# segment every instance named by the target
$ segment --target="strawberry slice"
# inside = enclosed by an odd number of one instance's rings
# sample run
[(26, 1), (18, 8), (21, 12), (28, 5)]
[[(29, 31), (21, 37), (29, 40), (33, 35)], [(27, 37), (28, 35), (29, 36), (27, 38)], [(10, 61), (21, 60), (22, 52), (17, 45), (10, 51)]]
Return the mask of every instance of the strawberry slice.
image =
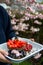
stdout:
[(32, 47), (32, 45), (30, 44), (26, 44), (26, 47), (23, 49), (26, 51), (31, 51)]

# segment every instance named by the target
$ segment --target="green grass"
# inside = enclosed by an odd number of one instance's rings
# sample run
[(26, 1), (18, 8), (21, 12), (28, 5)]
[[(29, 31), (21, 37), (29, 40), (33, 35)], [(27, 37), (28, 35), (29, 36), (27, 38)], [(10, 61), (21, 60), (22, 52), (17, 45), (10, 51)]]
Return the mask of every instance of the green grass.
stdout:
[(32, 62), (31, 62), (27, 60), (18, 64), (12, 64), (15, 65), (32, 65)]
[(43, 57), (42, 57), (37, 61), (38, 60), (34, 60), (31, 58), (22, 62), (18, 64), (14, 63), (11, 65), (43, 65)]

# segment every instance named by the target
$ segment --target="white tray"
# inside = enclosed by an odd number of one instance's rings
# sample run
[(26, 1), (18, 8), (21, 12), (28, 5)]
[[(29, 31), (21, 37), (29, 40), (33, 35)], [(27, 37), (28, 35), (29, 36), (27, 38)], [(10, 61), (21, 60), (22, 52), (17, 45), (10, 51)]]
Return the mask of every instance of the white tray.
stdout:
[[(19, 37), (20, 40), (26, 41), (26, 42), (31, 44), (33, 48), (32, 49), (26, 56), (20, 59), (14, 59), (8, 56), (5, 57), (14, 63), (18, 63), (30, 58), (31, 57), (35, 55), (37, 53), (43, 50), (43, 45), (39, 44), (40, 43), (33, 42), (30, 40), (25, 38), (21, 38)], [(4, 44), (0, 44), (0, 49), (4, 49), (6, 51), (10, 50), (8, 49), (6, 43), (2, 43)]]

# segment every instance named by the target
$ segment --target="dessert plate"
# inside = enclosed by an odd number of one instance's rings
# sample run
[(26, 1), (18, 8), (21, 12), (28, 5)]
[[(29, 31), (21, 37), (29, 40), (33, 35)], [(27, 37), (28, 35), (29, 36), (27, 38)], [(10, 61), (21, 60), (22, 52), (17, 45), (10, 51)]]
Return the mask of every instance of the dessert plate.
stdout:
[[(31, 41), (31, 40), (24, 38), (19, 37), (17, 38), (23, 41), (26, 41), (27, 43), (32, 45), (32, 49), (29, 53), (28, 52), (26, 56), (20, 59), (14, 59), (8, 56), (4, 56), (12, 62), (15, 63), (19, 63), (25, 60), (30, 58), (39, 52), (43, 50), (43, 45), (39, 43)], [(2, 49), (8, 52), (9, 48), (8, 50), (7, 43), (2, 43), (4, 44), (0, 44), (0, 49)]]

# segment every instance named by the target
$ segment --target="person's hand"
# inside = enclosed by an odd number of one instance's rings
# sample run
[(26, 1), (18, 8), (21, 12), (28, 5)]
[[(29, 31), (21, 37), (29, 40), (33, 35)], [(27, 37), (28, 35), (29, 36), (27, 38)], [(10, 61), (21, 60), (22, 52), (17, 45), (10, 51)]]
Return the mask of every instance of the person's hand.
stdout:
[(39, 59), (40, 58), (42, 54), (41, 53), (37, 53), (34, 57), (34, 59)]
[[(34, 55), (34, 59), (39, 59), (40, 58), (42, 54), (40, 53), (38, 53)], [(34, 38), (30, 38), (30, 40), (34, 42), (35, 41)]]
[(4, 50), (0, 49), (0, 62), (8, 63), (12, 63), (4, 57), (6, 56), (4, 55), (9, 55), (7, 54), (9, 53)]

